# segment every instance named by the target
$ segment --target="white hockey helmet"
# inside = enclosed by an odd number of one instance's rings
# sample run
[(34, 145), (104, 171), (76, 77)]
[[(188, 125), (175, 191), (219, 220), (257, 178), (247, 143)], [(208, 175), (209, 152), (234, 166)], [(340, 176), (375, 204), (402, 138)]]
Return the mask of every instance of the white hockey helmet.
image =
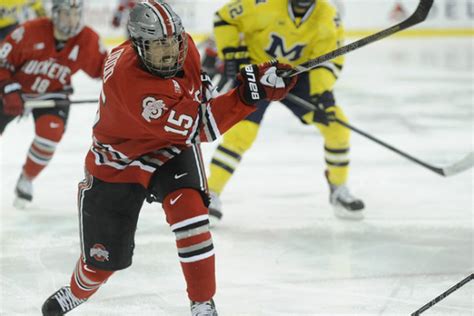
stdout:
[(164, 78), (170, 78), (175, 76), (178, 71), (182, 70), (187, 53), (187, 35), (182, 24), (180, 17), (171, 9), (170, 5), (161, 0), (149, 0), (139, 3), (131, 10), (127, 27), (130, 39), (145, 69), (154, 75)]
[(84, 26), (83, 19), (83, 0), (52, 0), (52, 19), (54, 26), (56, 32), (59, 38), (58, 39), (64, 40), (72, 37), (78, 34), (82, 30)]

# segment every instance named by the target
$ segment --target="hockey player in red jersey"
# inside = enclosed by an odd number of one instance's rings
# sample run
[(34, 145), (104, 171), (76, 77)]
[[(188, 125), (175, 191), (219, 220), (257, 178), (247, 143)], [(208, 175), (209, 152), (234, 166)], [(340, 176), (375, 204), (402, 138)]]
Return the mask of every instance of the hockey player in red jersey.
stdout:
[(209, 227), (207, 183), (201, 155), (200, 142), (210, 142), (256, 109), (254, 104), (262, 99), (277, 100), (284, 98), (297, 79), (282, 79), (276, 71), (290, 68), (277, 62), (246, 66), (238, 76), (238, 86), (224, 95), (213, 98), (209, 77), (201, 73), (199, 53), (191, 37), (185, 32), (180, 19), (166, 2), (159, 0), (150, 0), (137, 4), (131, 11), (128, 24), (130, 40), (113, 49), (105, 61), (103, 75), (103, 85), (97, 117), (93, 129), (93, 144), (86, 157), (86, 179), (80, 183), (78, 196), (81, 244), (81, 254), (68, 286), (62, 287), (46, 300), (42, 309), (43, 315), (63, 315), (88, 299), (115, 271), (125, 269), (131, 265), (134, 246), (134, 238), (138, 217), (144, 200), (161, 202), (169, 225), (175, 235), (178, 255), (186, 283), (188, 296), (191, 302), (191, 315), (218, 315), (213, 299), (216, 290), (214, 249)]
[(117, 28), (121, 26), (123, 21), (126, 21), (130, 10), (137, 4), (138, 0), (119, 0), (118, 2), (118, 6), (114, 13), (112, 21), (112, 25)]
[[(67, 99), (72, 90), (71, 83), (71, 76), (81, 69), (93, 78), (100, 78), (106, 51), (99, 42), (99, 37), (91, 28), (84, 26), (82, 20), (83, 0), (52, 0), (52, 18), (40, 18), (22, 24), (6, 37), (0, 45), (0, 135), (4, 132), (6, 125), (16, 117), (24, 114), (24, 99), (28, 98), (55, 99), (53, 98)], [(49, 163), (63, 135), (68, 117), (69, 107), (63, 106), (49, 109), (36, 109), (32, 110), (35, 123), (35, 136), (29, 150), (20, 176), (15, 189), (16, 196), (15, 205), (23, 208), (33, 197), (33, 189), (32, 182)]]

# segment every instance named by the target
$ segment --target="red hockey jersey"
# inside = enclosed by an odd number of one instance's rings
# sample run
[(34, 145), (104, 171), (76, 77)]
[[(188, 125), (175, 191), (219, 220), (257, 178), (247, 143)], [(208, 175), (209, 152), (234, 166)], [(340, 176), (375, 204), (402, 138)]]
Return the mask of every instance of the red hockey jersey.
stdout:
[(252, 112), (256, 108), (242, 103), (236, 90), (209, 100), (204, 97), (206, 86), (202, 83), (199, 52), (188, 34), (188, 51), (182, 72), (170, 79), (163, 79), (153, 75), (143, 69), (135, 52), (129, 41), (113, 49), (105, 62), (103, 74), (103, 86), (97, 118), (93, 130), (93, 144), (86, 158), (86, 168), (94, 176), (107, 182), (120, 182), (139, 183), (147, 187), (152, 174), (157, 168), (189, 146), (194, 143), (213, 141), (236, 123)]
[(103, 63), (107, 53), (100, 43), (99, 36), (90, 28), (86, 26), (79, 34), (69, 39), (61, 50), (57, 51), (54, 37), (52, 20), (45, 18), (41, 18), (24, 23), (7, 36), (0, 46), (0, 81), (11, 78), (21, 84), (24, 93), (33, 94), (43, 94), (49, 92), (55, 92), (69, 89), (71, 82), (71, 76), (79, 70), (84, 70), (89, 76), (100, 79)]

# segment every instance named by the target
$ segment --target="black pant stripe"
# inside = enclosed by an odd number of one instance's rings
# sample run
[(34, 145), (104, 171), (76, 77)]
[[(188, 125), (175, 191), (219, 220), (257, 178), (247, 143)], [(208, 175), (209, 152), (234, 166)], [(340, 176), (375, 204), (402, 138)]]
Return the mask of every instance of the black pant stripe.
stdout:
[(325, 160), (327, 164), (332, 166), (341, 167), (348, 166), (350, 162), (349, 161), (343, 162), (334, 162), (327, 159), (325, 159)]
[(219, 145), (217, 149), (219, 151), (223, 152), (223, 153), (232, 157), (239, 161), (242, 159), (241, 155), (238, 154), (220, 145)]
[(218, 160), (214, 159), (212, 159), (211, 164), (215, 165), (223, 169), (232, 174), (233, 174), (234, 170), (233, 168), (223, 163)]
[(324, 148), (325, 150), (326, 151), (333, 154), (345, 154), (349, 152), (350, 150), (350, 148), (336, 149), (332, 149), (325, 146)]

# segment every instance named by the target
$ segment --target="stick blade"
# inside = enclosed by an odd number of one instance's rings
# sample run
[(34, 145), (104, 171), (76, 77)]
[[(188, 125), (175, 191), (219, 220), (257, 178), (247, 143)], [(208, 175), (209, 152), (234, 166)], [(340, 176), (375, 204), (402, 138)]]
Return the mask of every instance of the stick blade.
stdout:
[(443, 175), (447, 177), (450, 176), (460, 173), (471, 168), (474, 164), (474, 152), (470, 152), (468, 155), (458, 162), (446, 167), (442, 168), (443, 174)]

